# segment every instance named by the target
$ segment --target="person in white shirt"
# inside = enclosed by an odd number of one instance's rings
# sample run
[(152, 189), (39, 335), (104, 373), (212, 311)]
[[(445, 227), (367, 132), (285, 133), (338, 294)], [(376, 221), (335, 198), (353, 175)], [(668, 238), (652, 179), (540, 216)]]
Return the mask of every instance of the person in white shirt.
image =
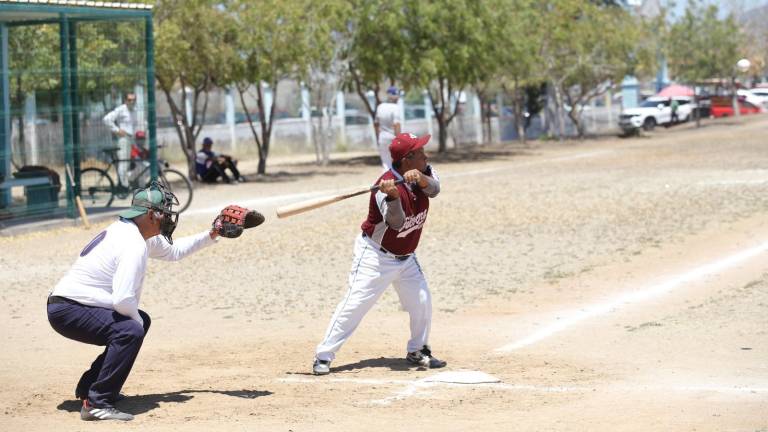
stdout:
[(210, 230), (173, 241), (172, 237), (179, 215), (172, 208), (179, 203), (174, 195), (158, 182), (153, 182), (145, 189), (137, 190), (134, 194), (131, 208), (121, 213), (119, 219), (97, 235), (83, 248), (73, 266), (52, 290), (47, 302), (48, 319), (53, 329), (65, 337), (81, 342), (106, 347), (80, 379), (75, 390), (76, 397), (83, 400), (81, 420), (132, 420), (133, 416), (115, 409), (114, 403), (121, 398), (120, 391), (130, 372), (150, 325), (150, 316), (138, 308), (141, 295), (148, 258), (176, 261), (214, 243), (218, 235), (217, 224)]
[(118, 149), (118, 159), (123, 160), (117, 164), (117, 169), (119, 181), (123, 185), (127, 187), (129, 183), (128, 174), (130, 154), (133, 136), (137, 128), (137, 118), (135, 110), (136, 100), (136, 95), (133, 93), (128, 93), (125, 98), (125, 103), (119, 106), (107, 114), (103, 119), (104, 124), (109, 128), (114, 138), (117, 142)]
[(402, 118), (402, 114), (398, 104), (399, 94), (399, 90), (394, 86), (390, 86), (387, 91), (387, 102), (381, 104), (377, 107), (374, 125), (376, 136), (378, 149), (384, 171), (390, 170), (392, 162), (389, 150), (389, 147), (396, 135), (401, 134)]

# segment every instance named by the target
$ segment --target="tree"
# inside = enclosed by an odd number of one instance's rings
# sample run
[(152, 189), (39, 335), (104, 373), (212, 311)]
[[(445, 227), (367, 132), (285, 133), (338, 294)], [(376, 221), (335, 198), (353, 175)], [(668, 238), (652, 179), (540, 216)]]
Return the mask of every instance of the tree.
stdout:
[(481, 81), (483, 68), (477, 62), (489, 61), (482, 50), (492, 45), (488, 42), (489, 33), (486, 28), (491, 20), (492, 13), (483, 1), (461, 0), (404, 0), (405, 5), (401, 28), (407, 40), (406, 60), (403, 65), (404, 82), (412, 87), (427, 89), (434, 116), (438, 123), (439, 152), (443, 152), (447, 149), (448, 127), (460, 110), (460, 94), (470, 85)]
[[(718, 17), (718, 8), (714, 5), (705, 6), (698, 0), (690, 0), (682, 18), (671, 25), (666, 48), (670, 71), (676, 80), (689, 83), (696, 89), (696, 84), (712, 78), (726, 81), (734, 76), (736, 63), (741, 57), (742, 36), (732, 16), (722, 19)], [(696, 114), (697, 126), (701, 125), (697, 109)], [(698, 103), (698, 93), (693, 95)]]
[[(310, 93), (310, 99), (322, 112), (322, 116), (310, 116), (312, 124), (312, 138), (316, 152), (317, 164), (326, 165), (330, 162), (330, 150), (334, 141), (332, 108), (335, 102), (337, 93), (343, 84), (348, 72), (348, 63), (345, 58), (351, 43), (351, 32), (345, 31), (346, 17), (350, 15), (350, 4), (343, 0), (328, 1), (312, 2), (309, 6), (313, 15), (325, 17), (321, 20), (311, 20), (306, 27), (308, 46), (308, 70), (301, 75)], [(305, 110), (311, 110), (312, 106), (306, 106)], [(343, 112), (336, 115), (344, 116)]]
[[(377, 109), (381, 101), (381, 85), (388, 81), (391, 85), (398, 81), (401, 76), (406, 58), (407, 43), (405, 36), (403, 18), (405, 4), (403, 0), (382, 1), (378, 0), (349, 0), (352, 12), (348, 28), (349, 47), (345, 54), (349, 67), (349, 77), (348, 86), (357, 93), (374, 124)], [(375, 103), (371, 104), (367, 96), (369, 92), (373, 94)]]
[(585, 105), (594, 98), (608, 90), (625, 76), (633, 71), (637, 63), (640, 31), (639, 21), (623, 9), (575, 0), (554, 0), (547, 4), (548, 13), (545, 21), (546, 29), (544, 33), (543, 56), (547, 75), (555, 93), (558, 110), (564, 108), (568, 116), (575, 126), (579, 137), (583, 137), (585, 132), (581, 117)]
[[(223, 12), (219, 1), (209, 0), (159, 0), (155, 12), (155, 43), (157, 84), (166, 97), (181, 146), (188, 163), (189, 178), (196, 178), (195, 165), (196, 141), (205, 122), (209, 92), (215, 85), (223, 83), (230, 74), (229, 68), (235, 57), (234, 44), (237, 35), (231, 17)], [(191, 116), (187, 117), (187, 104), (191, 105)], [(177, 91), (181, 94), (178, 98), (173, 95)]]
[[(318, 17), (312, 15), (315, 9), (323, 5), (316, 5), (310, 0), (262, 0), (256, 8), (252, 0), (236, 0), (226, 4), (225, 11), (235, 20), (238, 36), (236, 43), (236, 57), (232, 60), (233, 70), (228, 80), (237, 90), (258, 149), (259, 159), (257, 173), (261, 175), (266, 174), (266, 164), (270, 149), (271, 137), (274, 120), (275, 104), (268, 106), (265, 85), (272, 91), (272, 100), (277, 100), (278, 84), (283, 79), (294, 78), (307, 71), (310, 63), (313, 43), (312, 37), (321, 35), (309, 23)], [(256, 130), (253, 117), (245, 96), (251, 89), (255, 90), (257, 114), (260, 128)]]
[(534, 0), (503, 0), (495, 7), (501, 12), (497, 21), (500, 31), (496, 31), (492, 39), (496, 45), (493, 51), (497, 57), (499, 66), (497, 75), (497, 79), (506, 93), (511, 93), (513, 105), (517, 134), (521, 142), (525, 144), (525, 126), (526, 122), (523, 114), (526, 110), (527, 92), (525, 87), (537, 87), (545, 79), (543, 75), (544, 68), (540, 61), (541, 44), (539, 42), (543, 37), (544, 21), (546, 17), (538, 12)]

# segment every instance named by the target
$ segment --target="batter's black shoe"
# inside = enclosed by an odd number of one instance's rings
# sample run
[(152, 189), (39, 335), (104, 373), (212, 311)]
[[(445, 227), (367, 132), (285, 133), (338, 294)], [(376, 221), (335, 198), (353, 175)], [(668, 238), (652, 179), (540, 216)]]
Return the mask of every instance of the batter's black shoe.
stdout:
[(423, 367), (432, 369), (445, 367), (447, 364), (447, 362), (438, 359), (433, 356), (429, 348), (426, 344), (421, 350), (407, 353), (406, 360), (411, 364)]
[(330, 373), (330, 364), (331, 362), (327, 360), (323, 360), (315, 359), (313, 366), (313, 375), (326, 375)]
[(85, 421), (110, 420), (129, 421), (133, 420), (134, 416), (130, 414), (122, 412), (113, 407), (98, 408), (90, 406), (87, 401), (83, 401), (83, 406), (80, 411), (81, 419)]

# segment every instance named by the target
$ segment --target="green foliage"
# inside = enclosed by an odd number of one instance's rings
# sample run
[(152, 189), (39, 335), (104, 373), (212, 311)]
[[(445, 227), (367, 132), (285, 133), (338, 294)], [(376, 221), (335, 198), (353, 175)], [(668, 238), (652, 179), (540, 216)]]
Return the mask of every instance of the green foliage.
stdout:
[[(154, 16), (155, 26), (155, 74), (158, 85), (163, 92), (170, 107), (181, 146), (187, 159), (189, 176), (195, 178), (194, 157), (196, 150), (195, 144), (204, 123), (207, 110), (208, 92), (214, 85), (226, 83), (232, 72), (231, 66), (236, 56), (236, 46), (237, 34), (231, 17), (222, 10), (220, 2), (211, 0), (159, 0), (156, 5)], [(192, 106), (192, 119), (187, 119), (185, 105), (189, 98)]]
[(487, 63), (492, 61), (488, 50), (492, 45), (490, 37), (495, 11), (487, 7), (485, 2), (469, 0), (404, 0), (403, 32), (407, 43), (407, 48), (401, 74), (407, 86), (427, 89), (439, 128), (439, 151), (445, 151), (447, 144), (447, 129), (458, 112), (458, 93), (492, 74), (493, 67)]
[(580, 136), (584, 133), (580, 118), (583, 105), (635, 70), (642, 56), (637, 56), (642, 47), (639, 42), (642, 33), (639, 21), (624, 9), (576, 0), (552, 0), (539, 10), (539, 15), (546, 11), (541, 58), (549, 80), (571, 108), (567, 113), (576, 126)]
[(738, 26), (732, 16), (722, 19), (718, 18), (718, 8), (714, 5), (705, 5), (697, 0), (691, 0), (688, 4), (685, 13), (680, 20), (671, 25), (667, 47), (668, 59), (670, 70), (675, 79), (684, 82), (694, 83), (709, 79), (726, 79), (734, 75), (736, 62), (741, 58), (741, 47), (743, 43), (743, 36), (740, 32)]

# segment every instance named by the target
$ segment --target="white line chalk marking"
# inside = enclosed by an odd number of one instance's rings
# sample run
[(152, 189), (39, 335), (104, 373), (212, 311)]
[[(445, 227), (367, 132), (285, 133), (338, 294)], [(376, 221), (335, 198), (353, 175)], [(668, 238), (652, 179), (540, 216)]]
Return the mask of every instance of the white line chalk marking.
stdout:
[(401, 385), (406, 387), (389, 397), (368, 401), (373, 405), (386, 406), (415, 395), (427, 395), (430, 389), (437, 387), (462, 388), (470, 387), (521, 392), (560, 393), (581, 393), (599, 391), (609, 391), (625, 393), (635, 393), (648, 391), (665, 392), (671, 391), (684, 393), (697, 392), (705, 392), (729, 394), (737, 396), (747, 396), (758, 395), (762, 398), (768, 391), (768, 387), (716, 386), (697, 385), (693, 386), (624, 385), (614, 386), (546, 386), (501, 383), (499, 379), (480, 371), (455, 371), (451, 372), (443, 372), (417, 380), (366, 379), (339, 377), (317, 378), (282, 378), (277, 380), (284, 383), (319, 384), (330, 382), (337, 383), (346, 383), (358, 385)]
[(496, 352), (509, 352), (533, 344), (575, 325), (584, 320), (608, 313), (620, 307), (649, 300), (669, 292), (681, 285), (718, 273), (765, 252), (768, 248), (768, 241), (760, 245), (740, 252), (715, 262), (701, 266), (659, 284), (640, 291), (626, 293), (605, 302), (589, 305), (575, 311), (567, 312), (556, 321), (522, 339), (496, 349)]

